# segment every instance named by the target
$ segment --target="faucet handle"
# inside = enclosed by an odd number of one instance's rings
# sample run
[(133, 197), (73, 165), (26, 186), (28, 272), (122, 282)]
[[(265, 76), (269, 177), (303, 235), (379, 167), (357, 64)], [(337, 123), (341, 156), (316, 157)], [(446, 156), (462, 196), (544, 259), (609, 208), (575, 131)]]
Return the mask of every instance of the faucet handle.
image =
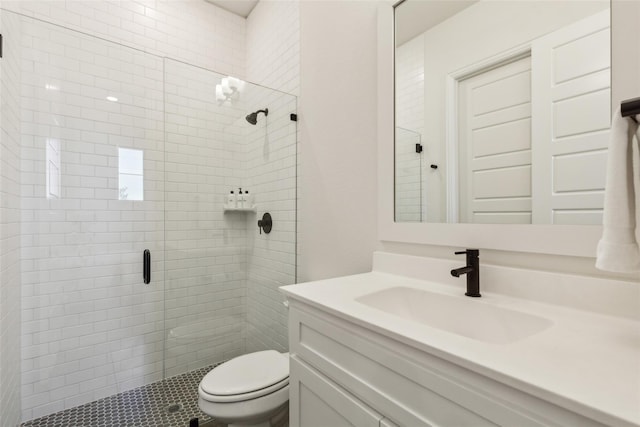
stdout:
[(478, 257), (479, 255), (479, 250), (477, 249), (467, 249), (463, 251), (457, 251), (453, 253), (457, 255), (464, 254), (474, 257)]

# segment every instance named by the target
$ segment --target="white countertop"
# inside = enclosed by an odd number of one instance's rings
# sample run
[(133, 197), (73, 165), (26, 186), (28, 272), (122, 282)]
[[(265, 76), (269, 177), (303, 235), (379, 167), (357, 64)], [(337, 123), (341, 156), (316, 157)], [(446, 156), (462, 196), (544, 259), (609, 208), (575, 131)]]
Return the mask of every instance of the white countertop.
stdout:
[(537, 334), (509, 344), (491, 344), (468, 338), (395, 316), (355, 301), (360, 296), (398, 286), (415, 288), (464, 298), (464, 285), (457, 287), (380, 272), (373, 272), (357, 275), (287, 286), (280, 288), (289, 299), (301, 301), (421, 350), (440, 357), (565, 408), (609, 425), (622, 426), (640, 426), (640, 321), (510, 297), (481, 290), (483, 298), (473, 299), (476, 304), (489, 304), (543, 317), (552, 321), (553, 326)]

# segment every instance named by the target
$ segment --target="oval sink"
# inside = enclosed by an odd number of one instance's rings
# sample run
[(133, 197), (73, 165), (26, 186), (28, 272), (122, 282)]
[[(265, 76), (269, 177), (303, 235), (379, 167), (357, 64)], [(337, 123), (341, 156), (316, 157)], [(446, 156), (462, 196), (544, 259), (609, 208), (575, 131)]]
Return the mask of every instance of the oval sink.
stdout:
[(435, 293), (423, 290), (405, 287), (395, 287), (355, 298), (357, 302), (407, 320), (417, 322), (452, 333), (480, 341), (497, 344), (508, 344), (526, 338), (542, 331), (553, 325), (552, 321), (538, 316), (494, 306), (464, 296), (458, 297)]

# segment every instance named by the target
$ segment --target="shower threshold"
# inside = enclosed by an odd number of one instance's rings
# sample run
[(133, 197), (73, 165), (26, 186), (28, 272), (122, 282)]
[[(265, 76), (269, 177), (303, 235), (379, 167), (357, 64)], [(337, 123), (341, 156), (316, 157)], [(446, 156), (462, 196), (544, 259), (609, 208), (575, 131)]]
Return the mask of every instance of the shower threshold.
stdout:
[(198, 386), (201, 380), (216, 364), (192, 371), (82, 405), (25, 422), (21, 427), (187, 427), (193, 418), (198, 418), (200, 427), (226, 427), (226, 425), (215, 421), (200, 411), (198, 404)]

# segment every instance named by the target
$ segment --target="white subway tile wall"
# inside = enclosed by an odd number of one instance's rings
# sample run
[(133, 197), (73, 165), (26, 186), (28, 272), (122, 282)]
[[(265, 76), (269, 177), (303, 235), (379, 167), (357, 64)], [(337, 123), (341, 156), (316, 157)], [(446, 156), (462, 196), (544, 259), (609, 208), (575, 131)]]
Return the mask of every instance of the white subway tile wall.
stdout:
[[(274, 224), (270, 235), (259, 234), (255, 222), (248, 225), (248, 275), (247, 280), (248, 330), (247, 351), (270, 349), (288, 351), (287, 309), (282, 303), (284, 299), (277, 288), (282, 285), (295, 283), (297, 258), (300, 248), (300, 237), (295, 226), (300, 217), (296, 209), (301, 193), (297, 184), (301, 169), (300, 160), (301, 138), (300, 127), (290, 120), (290, 113), (297, 113), (297, 99), (283, 94), (256, 92), (255, 109), (269, 106), (270, 112), (268, 120), (258, 122), (247, 140), (247, 179), (254, 191), (258, 206), (257, 217), (261, 218), (264, 212), (272, 213)], [(246, 37), (247, 41), (246, 63), (248, 80), (298, 96), (300, 83), (300, 20), (299, 1), (260, 1), (247, 19)], [(267, 126), (270, 134), (266, 138), (263, 126)]]
[[(21, 114), (22, 126), (22, 397), (23, 419), (29, 419), (78, 405), (161, 379), (163, 374), (164, 254), (164, 167), (163, 61), (159, 57), (26, 18), (22, 18)], [(142, 150), (144, 154), (144, 201), (120, 200), (118, 148)], [(142, 251), (151, 249), (153, 280), (148, 286), (142, 282)], [(117, 102), (107, 100), (111, 95)]]
[(395, 220), (399, 222), (421, 222), (423, 214), (422, 196), (423, 192), (422, 181), (424, 179), (423, 174), (424, 154), (416, 152), (416, 144), (422, 145), (421, 134), (411, 130), (396, 126), (395, 131), (395, 160), (396, 164), (395, 171)]
[(248, 224), (248, 243), (247, 312), (248, 330), (247, 351), (273, 349), (283, 352), (288, 351), (287, 324), (287, 312), (282, 294), (278, 290), (279, 286), (295, 283), (296, 261), (296, 122), (290, 120), (290, 114), (296, 111), (296, 98), (288, 94), (256, 87), (249, 102), (257, 108), (270, 108), (268, 117), (260, 116), (256, 125), (252, 126), (247, 138), (245, 164), (247, 188), (254, 193), (257, 206), (257, 219), (261, 219), (264, 213), (269, 212), (273, 220), (273, 228), (269, 234), (259, 232), (255, 218), (251, 218)]
[(243, 166), (245, 135), (249, 125), (244, 118), (248, 112), (241, 104), (253, 85), (247, 85), (237, 102), (216, 103), (215, 86), (225, 76), (176, 61), (166, 60), (165, 66), (166, 110), (166, 226), (166, 316), (167, 348), (165, 364), (167, 376), (172, 376), (237, 356), (245, 352), (246, 311), (247, 223), (244, 213), (223, 213), (223, 205), (228, 191), (246, 186)]
[[(249, 135), (247, 147), (247, 179), (258, 200), (258, 218), (266, 211), (272, 214), (274, 222), (273, 231), (268, 235), (260, 235), (254, 223), (248, 226), (248, 261), (247, 304), (248, 332), (247, 351), (271, 349), (288, 352), (287, 321), (287, 310), (282, 303), (284, 299), (278, 290), (279, 286), (296, 283), (296, 257), (300, 250), (300, 239), (296, 226), (296, 205), (301, 195), (295, 179), (300, 179), (301, 169), (299, 151), (301, 147), (300, 127), (290, 120), (290, 113), (297, 113), (296, 100), (283, 94), (263, 91), (255, 93), (254, 109), (270, 107), (268, 120), (260, 120)], [(299, 95), (300, 44), (299, 5), (298, 1), (260, 1), (247, 19), (247, 75), (249, 80), (295, 95)], [(265, 138), (264, 125), (269, 129), (269, 136)]]
[(227, 74), (245, 77), (245, 19), (202, 0), (122, 0), (110, 1), (88, 0), (30, 0), (26, 1), (3, 0), (2, 7), (48, 22), (56, 24), (151, 53), (176, 59)]
[[(20, 73), (20, 58), (16, 55), (5, 55), (0, 62), (0, 240), (0, 426), (16, 426), (20, 420), (20, 336), (21, 324), (20, 301), (21, 296), (20, 253), (21, 248), (20, 237), (20, 115), (19, 107)], [(0, 11), (0, 33), (16, 35), (4, 39), (4, 52), (19, 52), (20, 21), (17, 16)]]
[[(420, 136), (424, 134), (424, 38), (422, 34), (396, 48), (396, 155), (396, 198), (395, 213), (396, 221), (405, 222), (418, 222), (427, 219), (424, 214), (428, 200), (424, 191), (426, 179), (433, 179), (428, 173), (432, 171), (428, 168), (426, 160), (429, 155), (429, 141), (422, 141)], [(424, 150), (422, 155), (416, 153), (414, 145), (418, 142), (422, 144)]]
[(300, 45), (299, 2), (284, 0), (282, 1), (260, 1), (247, 19), (246, 36), (246, 54), (247, 80), (288, 93), (299, 96)]

